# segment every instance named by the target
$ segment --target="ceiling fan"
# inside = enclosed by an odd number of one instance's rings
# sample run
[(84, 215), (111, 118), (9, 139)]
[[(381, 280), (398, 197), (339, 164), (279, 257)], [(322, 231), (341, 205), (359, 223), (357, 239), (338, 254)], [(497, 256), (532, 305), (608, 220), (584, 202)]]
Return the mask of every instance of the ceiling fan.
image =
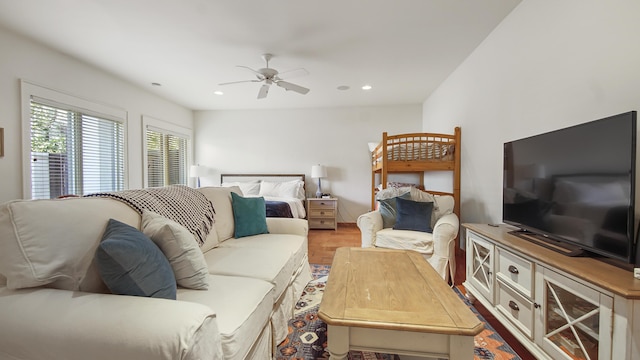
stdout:
[(257, 79), (236, 81), (221, 83), (218, 85), (225, 85), (249, 82), (264, 82), (258, 93), (257, 99), (261, 99), (266, 97), (271, 85), (274, 84), (285, 89), (287, 91), (293, 91), (304, 95), (310, 91), (309, 89), (283, 80), (283, 79), (309, 74), (307, 70), (303, 68), (300, 68), (287, 71), (281, 73), (274, 69), (269, 67), (269, 62), (274, 55), (266, 53), (262, 55), (262, 59), (266, 62), (266, 67), (255, 70), (246, 66), (238, 65), (237, 67), (245, 68), (254, 73)]

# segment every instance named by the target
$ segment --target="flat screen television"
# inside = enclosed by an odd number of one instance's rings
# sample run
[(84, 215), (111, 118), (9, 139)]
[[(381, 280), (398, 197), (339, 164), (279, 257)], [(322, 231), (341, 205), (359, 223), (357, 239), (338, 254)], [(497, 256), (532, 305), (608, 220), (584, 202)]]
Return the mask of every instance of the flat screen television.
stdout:
[(621, 114), (538, 135), (504, 143), (503, 204), (503, 222), (517, 227), (521, 233), (530, 233), (526, 237), (545, 240), (563, 247), (574, 248), (566, 255), (576, 255), (583, 253), (602, 256), (627, 263), (635, 263), (634, 223), (636, 144), (636, 111)]

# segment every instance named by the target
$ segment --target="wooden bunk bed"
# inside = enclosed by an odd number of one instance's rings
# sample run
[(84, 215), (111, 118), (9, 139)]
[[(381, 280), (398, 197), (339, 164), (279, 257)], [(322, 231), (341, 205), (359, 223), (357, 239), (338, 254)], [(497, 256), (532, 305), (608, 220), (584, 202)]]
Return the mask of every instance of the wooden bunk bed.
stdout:
[(426, 190), (431, 193), (452, 195), (455, 201), (454, 212), (460, 219), (460, 161), (461, 131), (460, 127), (456, 127), (453, 134), (423, 133), (414, 133), (394, 135), (388, 135), (387, 131), (383, 133), (382, 140), (371, 153), (372, 169), (372, 186), (371, 209), (375, 209), (376, 183), (376, 176), (379, 176), (382, 189), (387, 187), (388, 175), (392, 173), (411, 173), (420, 174), (420, 184), (424, 189), (424, 181), (425, 171), (451, 171), (453, 175), (453, 189), (452, 193)]

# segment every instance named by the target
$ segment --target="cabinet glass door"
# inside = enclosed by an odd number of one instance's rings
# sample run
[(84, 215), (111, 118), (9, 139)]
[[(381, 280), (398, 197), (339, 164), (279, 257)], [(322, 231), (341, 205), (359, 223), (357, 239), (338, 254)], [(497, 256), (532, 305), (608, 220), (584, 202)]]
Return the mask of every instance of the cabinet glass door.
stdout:
[(493, 295), (493, 267), (494, 249), (493, 245), (475, 237), (470, 237), (467, 261), (470, 267), (468, 277), (472, 282), (476, 289), (482, 293), (492, 303), (494, 302)]
[(610, 342), (610, 335), (605, 330), (603, 334), (599, 329), (610, 329), (611, 317), (611, 307), (612, 299), (599, 293), (592, 289), (566, 278), (561, 281), (553, 281), (546, 272), (544, 284), (544, 325), (543, 334), (545, 351), (555, 354), (554, 358), (597, 360), (602, 360), (607, 357), (599, 354), (609, 354)]

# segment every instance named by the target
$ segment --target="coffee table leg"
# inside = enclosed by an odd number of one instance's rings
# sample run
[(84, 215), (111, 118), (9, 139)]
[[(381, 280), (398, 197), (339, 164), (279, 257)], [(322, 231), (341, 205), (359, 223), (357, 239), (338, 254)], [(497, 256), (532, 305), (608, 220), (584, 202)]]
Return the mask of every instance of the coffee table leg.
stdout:
[(328, 325), (328, 334), (327, 345), (330, 356), (330, 360), (343, 360), (347, 359), (349, 348), (349, 327), (336, 326)]
[(474, 336), (466, 336), (450, 335), (450, 359), (454, 360), (473, 359), (474, 340)]

